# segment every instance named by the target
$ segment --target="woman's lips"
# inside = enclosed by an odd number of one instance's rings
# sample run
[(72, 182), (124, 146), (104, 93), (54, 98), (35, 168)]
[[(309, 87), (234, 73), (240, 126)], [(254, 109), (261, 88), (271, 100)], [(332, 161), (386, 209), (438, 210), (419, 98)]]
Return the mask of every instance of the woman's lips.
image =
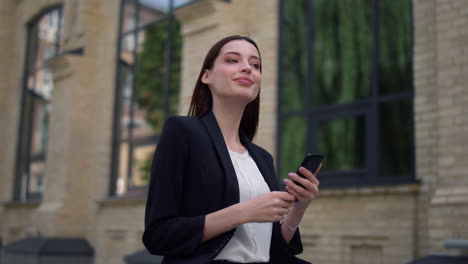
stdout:
[(243, 77), (239, 78), (233, 79), (237, 82), (241, 84), (248, 85), (254, 84), (253, 83), (253, 81), (251, 79)]

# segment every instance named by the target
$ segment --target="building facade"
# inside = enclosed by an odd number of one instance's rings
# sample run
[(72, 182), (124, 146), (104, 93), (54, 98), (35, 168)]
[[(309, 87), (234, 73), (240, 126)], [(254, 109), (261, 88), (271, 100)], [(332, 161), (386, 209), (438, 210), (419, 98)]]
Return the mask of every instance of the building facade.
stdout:
[(259, 44), (263, 68), (260, 123), (255, 142), (269, 151), (275, 158), (279, 178), (297, 165), (306, 151), (320, 151), (326, 154), (319, 198), (314, 200), (301, 224), (304, 252), (301, 257), (315, 263), (405, 263), (430, 254), (463, 255), (466, 251), (444, 247), (446, 239), (468, 239), (468, 79), (468, 2), (463, 0), (362, 1), (218, 0), (177, 1), (131, 0), (4, 0), (0, 2), (0, 84), (0, 243), (8, 254), (8, 246), (28, 238), (79, 238), (87, 241), (94, 251), (93, 260), (96, 264), (125, 263), (124, 257), (144, 249), (141, 241), (149, 166), (163, 121), (170, 115), (187, 113), (193, 87), (208, 49), (220, 38), (234, 34), (249, 35)]

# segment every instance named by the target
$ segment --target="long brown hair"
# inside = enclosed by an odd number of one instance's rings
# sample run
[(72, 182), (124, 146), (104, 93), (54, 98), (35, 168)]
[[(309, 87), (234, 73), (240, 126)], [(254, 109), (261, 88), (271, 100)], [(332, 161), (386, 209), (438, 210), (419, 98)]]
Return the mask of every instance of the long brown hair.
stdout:
[[(229, 42), (235, 40), (245, 40), (252, 44), (257, 50), (260, 56), (259, 48), (256, 43), (251, 38), (238, 35), (234, 35), (222, 39), (212, 46), (206, 56), (196, 83), (188, 113), (189, 116), (201, 116), (212, 110), (213, 102), (211, 91), (208, 86), (201, 81), (203, 75), (206, 70), (212, 70), (215, 61), (224, 45)], [(259, 115), (260, 95), (260, 90), (257, 97), (245, 107), (241, 121), (240, 128), (247, 136), (249, 140), (253, 139), (257, 131)], [(261, 63), (260, 65), (260, 72), (261, 70)]]

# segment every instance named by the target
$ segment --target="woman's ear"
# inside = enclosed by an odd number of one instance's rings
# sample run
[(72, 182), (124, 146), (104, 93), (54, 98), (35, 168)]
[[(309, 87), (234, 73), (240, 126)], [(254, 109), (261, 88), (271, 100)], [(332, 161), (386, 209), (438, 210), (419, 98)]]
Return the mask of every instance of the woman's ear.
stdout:
[(201, 82), (208, 85), (209, 83), (210, 85), (210, 74), (209, 70), (205, 69), (203, 74), (201, 78)]

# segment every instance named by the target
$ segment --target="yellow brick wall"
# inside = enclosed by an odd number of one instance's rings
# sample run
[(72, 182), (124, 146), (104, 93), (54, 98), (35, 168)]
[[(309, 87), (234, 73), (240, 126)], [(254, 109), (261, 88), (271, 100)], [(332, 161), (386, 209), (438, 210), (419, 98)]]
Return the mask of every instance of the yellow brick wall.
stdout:
[(423, 1), (415, 0), (413, 4), (414, 38), (415, 45), (413, 62), (415, 97), (414, 101), (415, 123), (416, 168), (418, 178), (422, 180), (422, 185), (418, 201), (418, 243), (417, 252), (419, 256), (427, 255), (429, 242), (428, 231), (428, 212), (430, 199), (435, 187), (438, 175), (437, 149), (438, 145), (438, 136), (437, 95), (438, 93), (436, 84), (437, 80), (436, 75), (437, 71), (436, 58), (436, 36), (435, 32), (436, 14), (436, 0)]
[(461, 0), (438, 1), (435, 10), (436, 21), (434, 24), (436, 43), (435, 55), (437, 68), (436, 79), (436, 95), (438, 135), (437, 148), (437, 179), (434, 193), (431, 199), (428, 217), (429, 221), (429, 231), (430, 251), (436, 253), (460, 254), (458, 250), (448, 250), (443, 248), (443, 241), (450, 238), (461, 238), (468, 239), (468, 230), (466, 226), (468, 219), (468, 122), (466, 115), (468, 111), (468, 91), (467, 87), (468, 79), (468, 2)]

